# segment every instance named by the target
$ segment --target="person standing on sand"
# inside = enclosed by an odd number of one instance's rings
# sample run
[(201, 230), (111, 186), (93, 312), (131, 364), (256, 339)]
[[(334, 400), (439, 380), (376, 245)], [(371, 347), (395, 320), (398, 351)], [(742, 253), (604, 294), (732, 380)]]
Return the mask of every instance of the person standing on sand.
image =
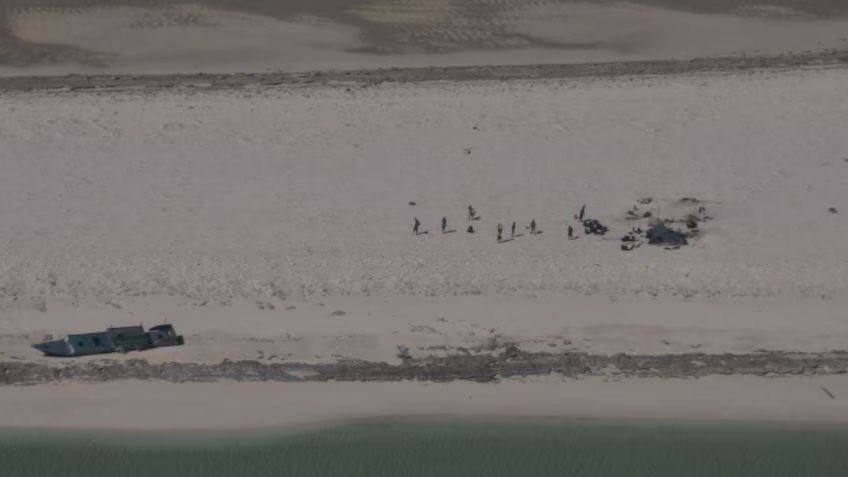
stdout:
[(511, 239), (514, 239), (515, 235), (516, 227), (516, 223), (514, 220), (511, 225)]
[(475, 216), (476, 216), (476, 212), (471, 204), (468, 207), (468, 219), (469, 221), (474, 220)]
[(536, 223), (535, 219), (532, 219), (530, 225), (530, 233), (531, 235), (535, 235), (536, 233)]
[(447, 222), (446, 217), (443, 216), (441, 223), (441, 228), (442, 234), (445, 234), (447, 230)]
[(497, 242), (500, 243), (502, 242), (502, 237), (503, 227), (501, 223), (499, 223), (497, 227)]
[(579, 214), (578, 219), (581, 223), (584, 220), (586, 205), (584, 204), (581, 208)]
[(414, 219), (414, 224), (413, 231), (414, 235), (418, 235), (419, 233), (420, 223), (416, 216)]
[(573, 239), (573, 233), (574, 231), (572, 226), (570, 224), (568, 227), (568, 239), (571, 240)]

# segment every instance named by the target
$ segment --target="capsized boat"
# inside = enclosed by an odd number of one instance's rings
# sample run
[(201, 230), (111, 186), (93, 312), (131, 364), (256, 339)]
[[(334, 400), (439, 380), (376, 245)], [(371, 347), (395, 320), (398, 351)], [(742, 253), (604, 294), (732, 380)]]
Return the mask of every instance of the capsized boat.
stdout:
[(183, 337), (177, 334), (173, 326), (169, 324), (165, 324), (152, 327), (147, 331), (141, 326), (109, 327), (106, 331), (76, 334), (69, 334), (65, 338), (36, 344), (32, 346), (47, 355), (52, 356), (70, 357), (117, 352), (122, 353), (159, 347), (183, 345), (184, 341)]

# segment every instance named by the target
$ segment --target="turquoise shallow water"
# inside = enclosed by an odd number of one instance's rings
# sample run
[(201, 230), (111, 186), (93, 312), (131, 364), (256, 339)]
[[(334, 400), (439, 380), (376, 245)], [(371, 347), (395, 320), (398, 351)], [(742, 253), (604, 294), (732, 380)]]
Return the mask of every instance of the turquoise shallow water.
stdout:
[(637, 422), (529, 418), (485, 419), (373, 419), (309, 431), (292, 432), (167, 434), (64, 431), (0, 431), (0, 476), (17, 477), (60, 475), (67, 477), (122, 476), (192, 477), (245, 476), (500, 476), (639, 476), (848, 477), (848, 426)]

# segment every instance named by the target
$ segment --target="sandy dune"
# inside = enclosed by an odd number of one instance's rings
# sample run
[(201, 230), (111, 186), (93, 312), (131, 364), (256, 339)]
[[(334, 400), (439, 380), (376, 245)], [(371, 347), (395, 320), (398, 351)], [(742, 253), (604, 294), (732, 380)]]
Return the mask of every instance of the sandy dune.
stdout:
[(15, 0), (4, 0), (10, 7), (0, 10), (0, 75), (18, 75), (80, 73), (136, 73), (294, 71), (383, 67), (587, 62), (777, 54), (848, 48), (848, 10), (842, 5), (824, 0), (789, 3), (771, 0), (756, 2), (700, 2), (692, 11), (664, 9), (652, 2), (639, 3), (559, 0), (450, 2), (445, 0), (381, 1), (243, 2), (208, 0), (190, 3), (175, 2), (166, 6), (143, 1), (109, 1), (99, 2), (60, 0), (20, 4)]

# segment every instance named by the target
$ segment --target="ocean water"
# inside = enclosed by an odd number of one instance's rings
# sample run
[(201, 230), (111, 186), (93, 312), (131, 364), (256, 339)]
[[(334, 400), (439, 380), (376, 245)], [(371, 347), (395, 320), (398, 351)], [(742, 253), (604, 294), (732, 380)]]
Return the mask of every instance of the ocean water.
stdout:
[(696, 423), (526, 418), (468, 419), (432, 418), (398, 418), (368, 420), (312, 430), (232, 433), (132, 433), (124, 432), (0, 430), (0, 476), (19, 477), (61, 475), (65, 477), (126, 476), (166, 477), (271, 476), (369, 476), (510, 476), (745, 477), (848, 477), (848, 428), (815, 424), (746, 424), (722, 422)]

